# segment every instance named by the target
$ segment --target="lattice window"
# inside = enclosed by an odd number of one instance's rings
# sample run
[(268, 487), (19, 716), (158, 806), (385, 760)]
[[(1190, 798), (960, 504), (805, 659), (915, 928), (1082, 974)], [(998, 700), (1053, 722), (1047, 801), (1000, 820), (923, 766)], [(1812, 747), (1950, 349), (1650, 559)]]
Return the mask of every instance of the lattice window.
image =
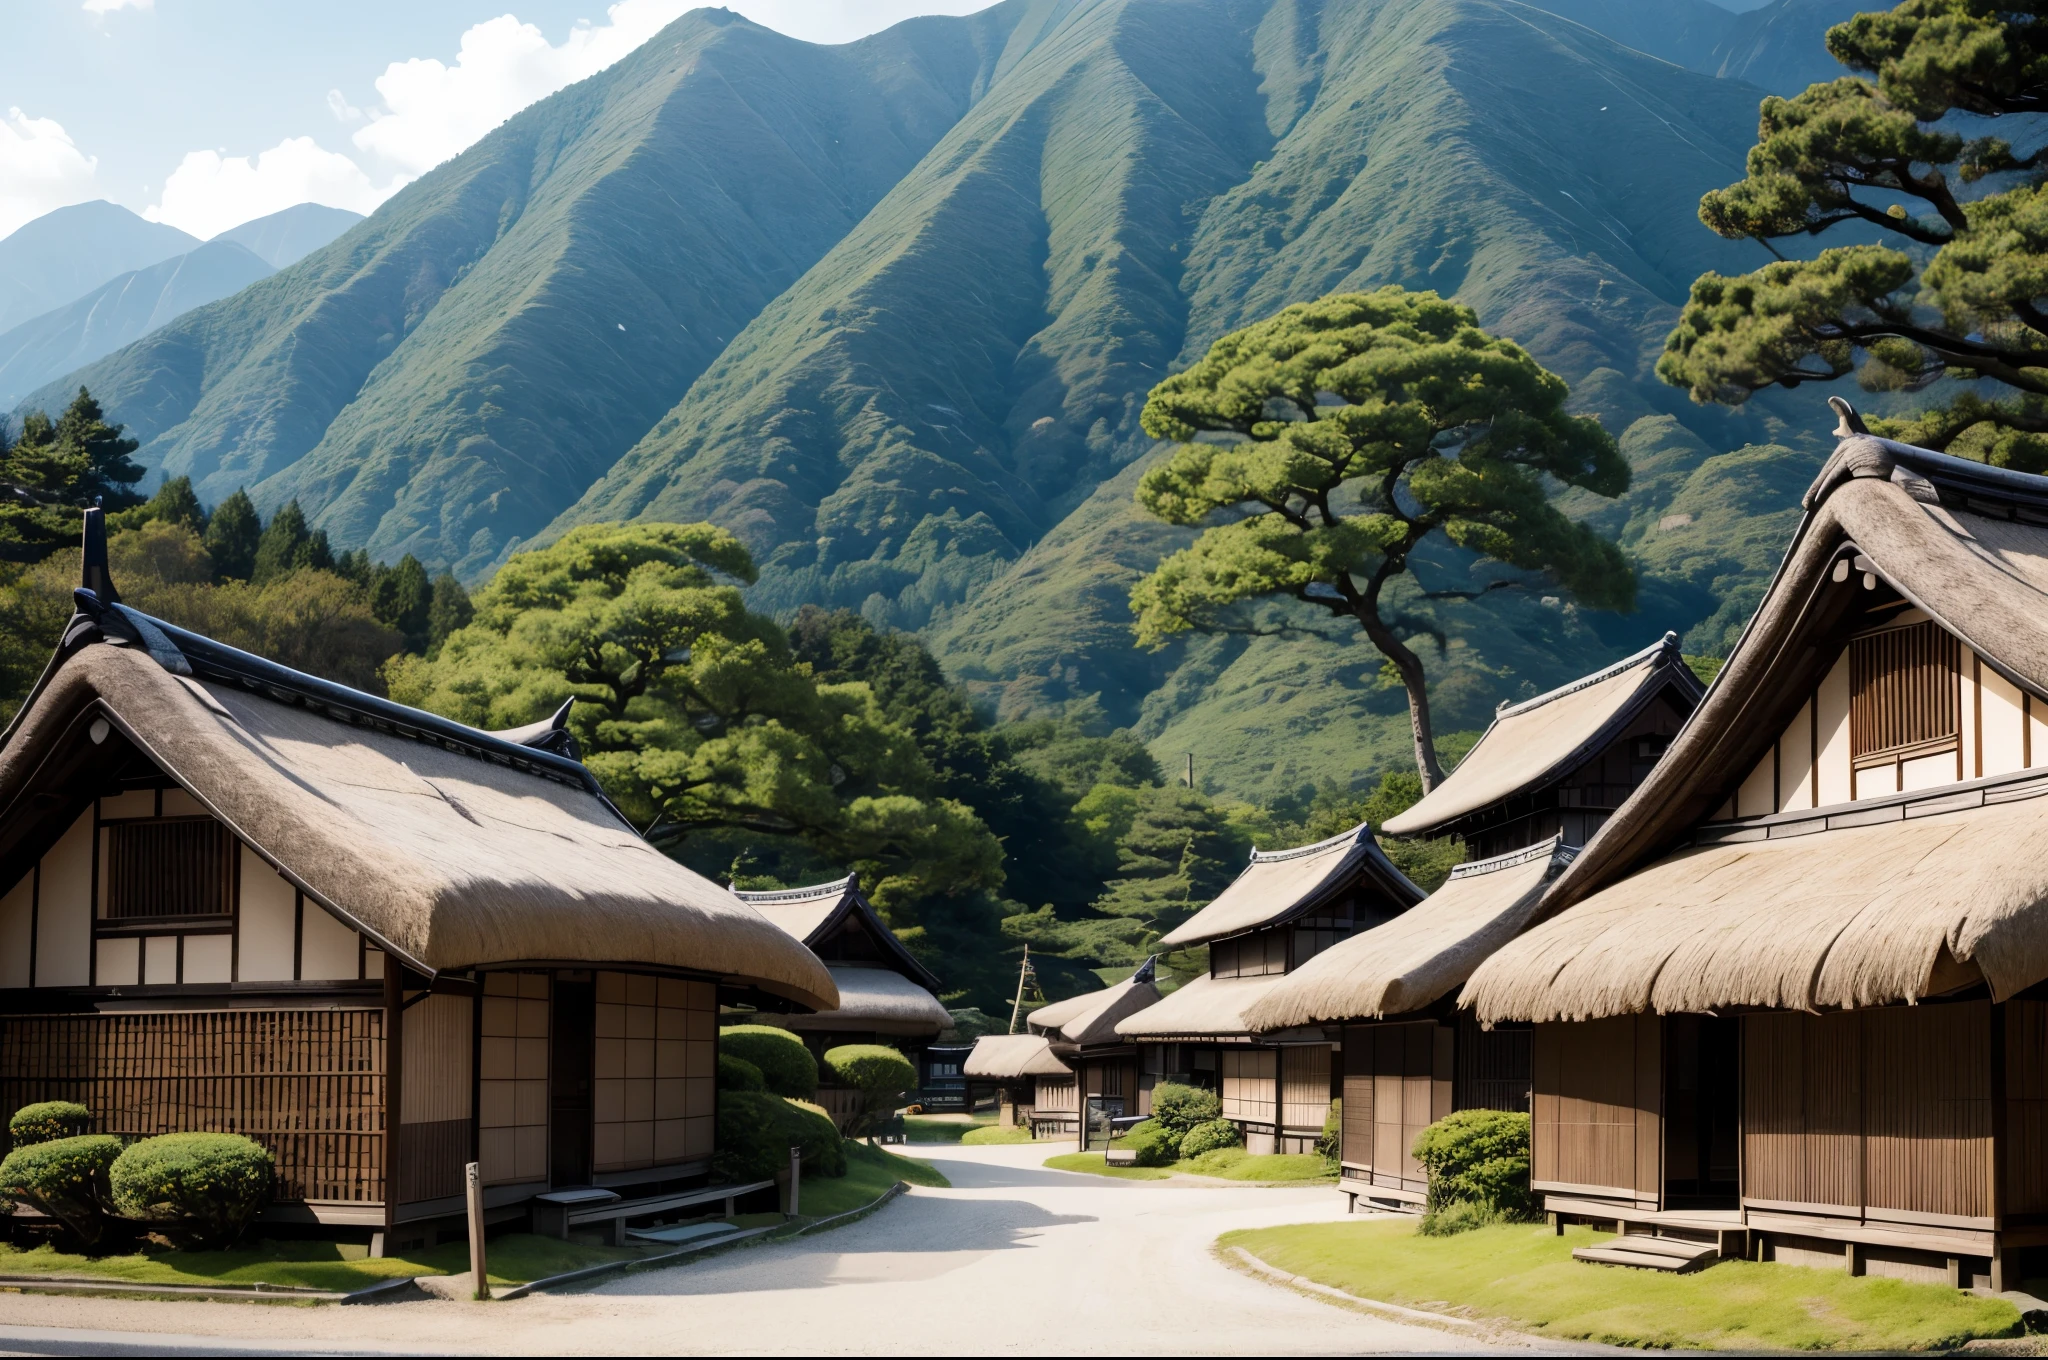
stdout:
[(224, 825), (207, 818), (111, 823), (104, 828), (108, 840), (106, 911), (111, 919), (130, 919), (226, 915), (232, 912), (236, 840)]
[(1260, 931), (1210, 945), (1211, 975), (1218, 978), (1277, 975), (1287, 971), (1287, 927)]
[(598, 1172), (643, 1169), (713, 1154), (716, 1093), (716, 989), (713, 983), (600, 971), (596, 976), (594, 1166)]
[(1221, 1095), (1222, 1115), (1227, 1118), (1272, 1124), (1276, 1114), (1276, 1076), (1277, 1052), (1271, 1049), (1226, 1050), (1221, 1053), (1222, 1090)]
[(1874, 764), (1955, 750), (1960, 736), (1959, 657), (1957, 640), (1931, 622), (1878, 632), (1850, 640), (1852, 758), (1859, 764)]
[(481, 1051), (479, 1125), (480, 1161), (485, 1182), (492, 1185), (543, 1180), (548, 1174), (549, 975), (541, 973), (485, 973), (481, 1023)]

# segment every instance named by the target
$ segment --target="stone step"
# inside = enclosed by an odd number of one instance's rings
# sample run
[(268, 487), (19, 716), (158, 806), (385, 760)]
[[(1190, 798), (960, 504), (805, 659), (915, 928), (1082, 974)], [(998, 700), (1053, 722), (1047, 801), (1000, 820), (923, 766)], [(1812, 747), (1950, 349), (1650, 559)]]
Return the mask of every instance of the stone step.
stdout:
[(625, 1235), (628, 1239), (672, 1245), (706, 1245), (721, 1238), (737, 1234), (742, 1230), (728, 1222), (706, 1222), (662, 1228), (627, 1229)]

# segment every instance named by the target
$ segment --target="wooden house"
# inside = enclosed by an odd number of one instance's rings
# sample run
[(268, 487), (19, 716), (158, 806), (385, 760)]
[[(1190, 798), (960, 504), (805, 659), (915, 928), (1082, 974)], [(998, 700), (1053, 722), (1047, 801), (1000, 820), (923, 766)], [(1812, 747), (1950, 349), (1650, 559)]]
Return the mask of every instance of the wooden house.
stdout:
[(1644, 1233), (1709, 1238), (1771, 1258), (2002, 1287), (2048, 1242), (2048, 488), (2048, 480), (1868, 437), (1844, 402), (1843, 440), (1805, 497), (1805, 513), (1775, 580), (1712, 688), (1659, 767), (1547, 892), (1533, 927), (1478, 966), (1462, 995), (1483, 1022), (1534, 1022), (1534, 1181), (1552, 1213), (1635, 1224)]
[(1677, 635), (1668, 632), (1660, 642), (1601, 670), (1542, 695), (1500, 707), (1490, 725), (1456, 768), (1418, 803), (1386, 821), (1379, 830), (1393, 836), (1461, 837), (1473, 858), (1491, 858), (1559, 837), (1566, 848), (1582, 846), (1646, 777), (1699, 701), (1704, 689), (1680, 656)]
[(1119, 1022), (1160, 1002), (1154, 960), (1148, 958), (1131, 976), (1105, 988), (1041, 1006), (1025, 1018), (1028, 1031), (1046, 1038), (1050, 1054), (1067, 1066), (1067, 1075), (1044, 1072), (1036, 1078), (1032, 1127), (1039, 1136), (1074, 1135), (1085, 1143), (1106, 1141), (1111, 1120), (1149, 1113), (1149, 1082), (1141, 1083), (1138, 1046), (1118, 1033)]
[(1366, 825), (1319, 843), (1284, 851), (1254, 851), (1245, 870), (1211, 903), (1160, 941), (1164, 949), (1208, 946), (1209, 971), (1116, 1025), (1117, 1035), (1141, 1047), (1139, 1080), (1145, 1090), (1160, 1079), (1187, 1082), (1218, 1091), (1225, 1117), (1241, 1125), (1251, 1152), (1312, 1151), (1328, 1113), (1341, 1068), (1331, 1061), (1341, 1035), (1316, 1025), (1259, 1033), (1248, 1015), (1287, 976), (1339, 942), (1398, 917), (1424, 895), (1387, 860)]
[(55, 1097), (90, 1106), (99, 1130), (133, 1137), (188, 1129), (244, 1133), (272, 1150), (280, 1179), (271, 1218), (358, 1232), (380, 1247), (431, 1240), (435, 1220), (462, 1212), (463, 1164), (480, 1161), (493, 1214), (514, 1217), (558, 1187), (683, 1187), (706, 1179), (714, 1149), (717, 1010), (721, 999), (829, 1011), (840, 1001), (824, 963), (758, 913), (643, 842), (578, 760), (559, 721), (490, 734), (281, 667), (123, 607), (107, 575), (98, 511), (88, 511), (86, 583), (56, 655), (0, 741), (0, 1111)]
[(1530, 1028), (1502, 1025), (1487, 1031), (1456, 1011), (1455, 994), (1479, 962), (1515, 936), (1573, 853), (1555, 836), (1534, 846), (1459, 865), (1437, 891), (1392, 920), (1331, 946), (1283, 979), (1247, 1010), (1246, 1023), (1258, 1034), (1341, 1033), (1341, 1187), (1352, 1205), (1420, 1210), (1427, 1188), (1425, 1171), (1411, 1151), (1421, 1129), (1457, 1109), (1530, 1109)]
[(1045, 1100), (1048, 1119), (1055, 1131), (1071, 1133), (1079, 1114), (1074, 1070), (1052, 1051), (1051, 1040), (1039, 1033), (981, 1035), (962, 1065), (969, 1087), (994, 1088), (997, 1098), (999, 1127), (1024, 1127), (1036, 1133), (1039, 1100)]

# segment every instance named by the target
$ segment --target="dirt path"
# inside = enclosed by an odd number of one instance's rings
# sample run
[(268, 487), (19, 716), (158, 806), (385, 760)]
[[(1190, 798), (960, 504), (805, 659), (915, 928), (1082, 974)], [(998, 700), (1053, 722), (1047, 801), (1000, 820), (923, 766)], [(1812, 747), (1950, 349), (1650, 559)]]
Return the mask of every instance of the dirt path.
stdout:
[(164, 1352), (606, 1354), (1353, 1354), (1365, 1352), (1498, 1352), (1499, 1341), (1378, 1318), (1316, 1300), (1227, 1269), (1209, 1254), (1214, 1237), (1228, 1229), (1340, 1217), (1340, 1200), (1330, 1189), (1199, 1188), (1113, 1180), (1044, 1170), (1044, 1144), (1024, 1147), (914, 1147), (941, 1165), (955, 1184), (948, 1190), (918, 1189), (856, 1224), (814, 1237), (736, 1251), (691, 1266), (630, 1275), (588, 1290), (488, 1304), (434, 1301), (354, 1308), (294, 1308), (208, 1303), (167, 1303), (0, 1295), (0, 1352), (56, 1354)]

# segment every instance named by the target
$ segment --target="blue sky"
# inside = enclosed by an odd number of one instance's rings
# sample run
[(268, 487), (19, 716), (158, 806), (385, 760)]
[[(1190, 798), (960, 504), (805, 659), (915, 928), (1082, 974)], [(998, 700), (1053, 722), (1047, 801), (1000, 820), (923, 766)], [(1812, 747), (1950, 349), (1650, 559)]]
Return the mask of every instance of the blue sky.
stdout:
[[(609, 64), (694, 4), (683, 0), (266, 0), (5, 0), (0, 17), (0, 48), (10, 55), (0, 79), (0, 234), (63, 204), (103, 197), (203, 237), (307, 198), (363, 212), (527, 103)], [(772, 28), (812, 41), (846, 42), (915, 14), (972, 12), (993, 0), (732, 0), (728, 7)]]

